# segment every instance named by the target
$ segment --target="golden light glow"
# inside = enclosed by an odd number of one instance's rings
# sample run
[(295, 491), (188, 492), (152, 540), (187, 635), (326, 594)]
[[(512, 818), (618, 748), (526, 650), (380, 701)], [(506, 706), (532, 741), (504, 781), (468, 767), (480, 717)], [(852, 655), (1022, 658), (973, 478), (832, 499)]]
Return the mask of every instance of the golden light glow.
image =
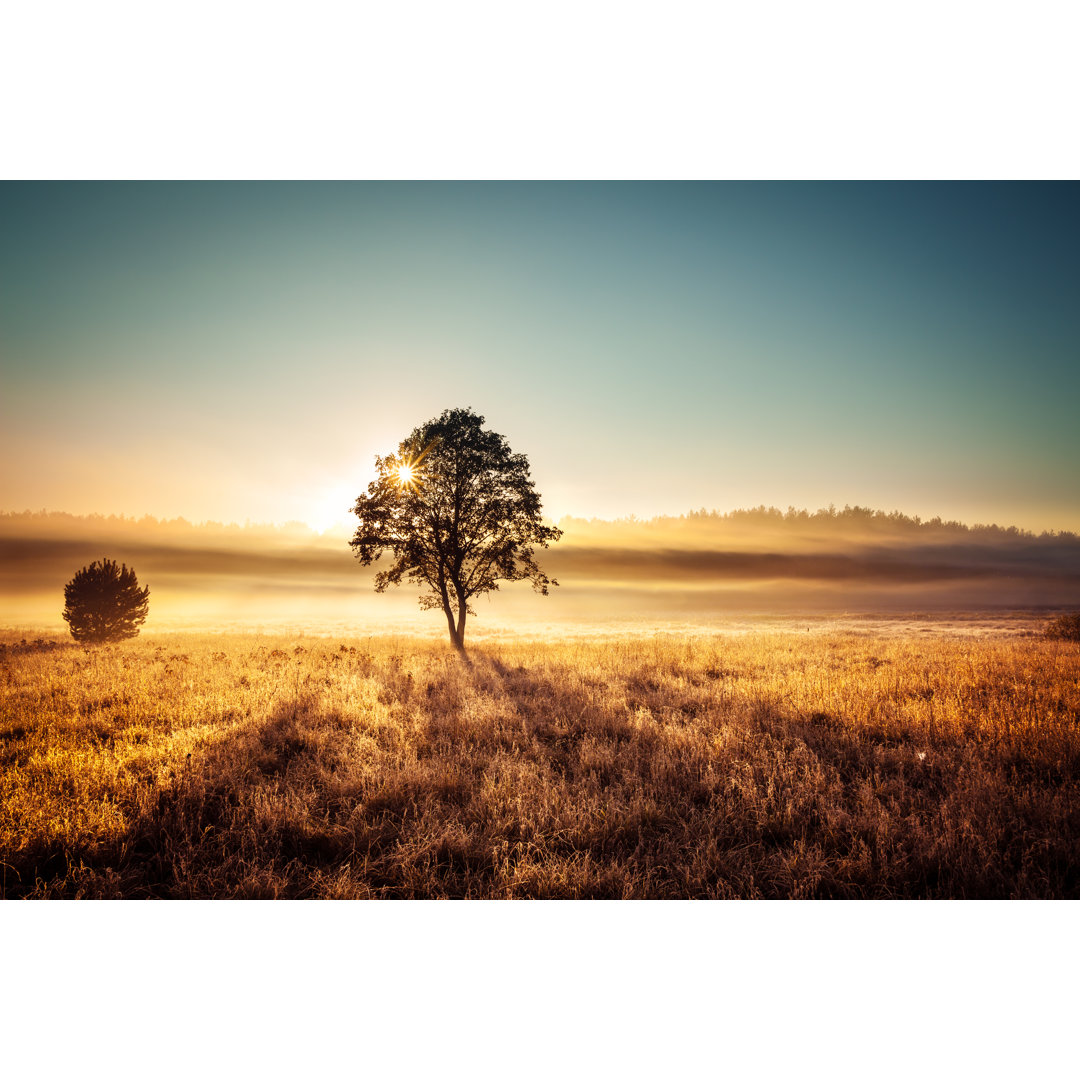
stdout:
[(397, 481), (403, 486), (410, 486), (416, 481), (417, 475), (417, 470), (412, 464), (406, 463), (402, 463), (397, 470)]

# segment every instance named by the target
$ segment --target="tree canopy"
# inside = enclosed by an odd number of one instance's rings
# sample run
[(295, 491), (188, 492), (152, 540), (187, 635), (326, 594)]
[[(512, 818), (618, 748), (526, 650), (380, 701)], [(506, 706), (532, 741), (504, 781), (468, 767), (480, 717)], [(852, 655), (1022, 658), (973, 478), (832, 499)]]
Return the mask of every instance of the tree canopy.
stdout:
[(137, 636), (148, 613), (149, 587), (140, 588), (134, 571), (107, 558), (80, 569), (64, 588), (65, 608), (62, 615), (76, 641), (95, 643), (123, 640)]
[(351, 509), (360, 522), (350, 544), (362, 566), (372, 565), (388, 549), (395, 562), (375, 576), (375, 589), (380, 592), (407, 579), (421, 586), (420, 606), (428, 609), (441, 608), (446, 616), (452, 645), (463, 651), (465, 626), (471, 597), (498, 589), (500, 581), (529, 580), (536, 591), (546, 595), (550, 586), (559, 584), (543, 572), (534, 559), (534, 547), (546, 547), (562, 535), (560, 529), (542, 523), (541, 500), (530, 479), (527, 457), (512, 452), (504, 436), (483, 428), (484, 418), (468, 408), (449, 410), (417, 428), (399, 446), (397, 453), (375, 459), (377, 477)]

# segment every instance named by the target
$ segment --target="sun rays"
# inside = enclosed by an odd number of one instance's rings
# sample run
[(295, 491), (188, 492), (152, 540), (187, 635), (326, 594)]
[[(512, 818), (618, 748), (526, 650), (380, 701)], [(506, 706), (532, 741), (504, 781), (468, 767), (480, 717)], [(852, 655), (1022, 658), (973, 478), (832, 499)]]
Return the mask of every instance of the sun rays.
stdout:
[(401, 461), (393, 470), (393, 475), (396, 482), (401, 488), (412, 490), (417, 488), (421, 479), (421, 468), (419, 458), (411, 461)]

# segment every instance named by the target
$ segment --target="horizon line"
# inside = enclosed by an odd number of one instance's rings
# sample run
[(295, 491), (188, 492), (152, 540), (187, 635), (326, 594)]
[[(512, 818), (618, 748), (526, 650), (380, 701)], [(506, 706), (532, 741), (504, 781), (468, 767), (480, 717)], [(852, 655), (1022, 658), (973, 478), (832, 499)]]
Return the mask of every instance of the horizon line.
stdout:
[[(785, 509), (763, 503), (758, 505), (724, 510), (703, 507), (689, 509), (679, 514), (656, 514), (650, 517), (640, 517), (634, 513), (612, 518), (594, 516), (586, 517), (568, 513), (547, 519), (558, 525), (563, 522), (579, 522), (589, 525), (644, 525), (702, 520), (725, 521), (753, 515), (769, 516), (785, 522), (839, 520), (846, 518), (862, 517), (870, 523), (891, 523), (921, 527), (955, 528), (967, 531), (996, 530), (1033, 536), (1078, 536), (1075, 530), (1063, 528), (1045, 528), (1037, 531), (1020, 525), (977, 521), (969, 522), (937, 515), (930, 517), (907, 513), (899, 509), (883, 510), (857, 504), (846, 504), (840, 509), (833, 503), (815, 510), (790, 505)], [(141, 515), (99, 511), (84, 513), (62, 510), (26, 508), (22, 510), (0, 509), (0, 519), (26, 517), (64, 517), (85, 520), (115, 521), (119, 523), (187, 526), (192, 528), (255, 529), (281, 530), (299, 527), (318, 536), (349, 531), (344, 522), (323, 529), (297, 518), (280, 521), (226, 521), (210, 518), (193, 520), (180, 515), (171, 518), (145, 513)]]

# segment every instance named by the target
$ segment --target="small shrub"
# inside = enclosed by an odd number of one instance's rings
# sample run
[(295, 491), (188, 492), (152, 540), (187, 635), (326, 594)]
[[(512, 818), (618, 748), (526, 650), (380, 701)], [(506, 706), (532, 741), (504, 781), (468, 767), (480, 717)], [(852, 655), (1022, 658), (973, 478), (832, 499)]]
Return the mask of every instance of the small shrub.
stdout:
[(149, 588), (140, 588), (134, 571), (107, 558), (79, 570), (64, 589), (65, 607), (62, 615), (76, 641), (90, 643), (113, 642), (136, 637), (147, 616)]
[(1061, 616), (1049, 622), (1045, 628), (1045, 632), (1048, 637), (1053, 639), (1080, 642), (1080, 612)]

